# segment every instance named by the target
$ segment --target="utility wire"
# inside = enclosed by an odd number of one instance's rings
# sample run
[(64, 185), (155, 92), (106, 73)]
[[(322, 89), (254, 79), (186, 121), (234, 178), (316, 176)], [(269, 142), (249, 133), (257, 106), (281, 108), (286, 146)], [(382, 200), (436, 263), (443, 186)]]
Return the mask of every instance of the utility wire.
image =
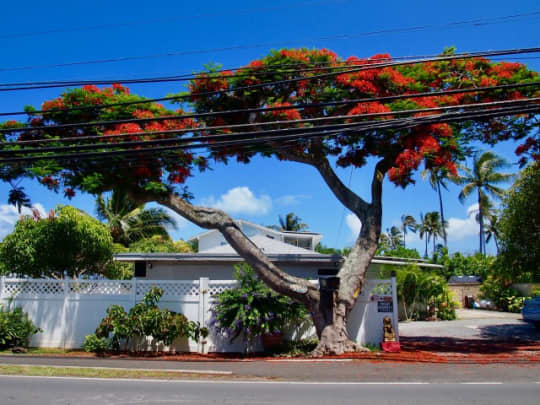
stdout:
[(317, 41), (344, 40), (368, 36), (387, 34), (415, 32), (433, 29), (450, 28), (470, 25), (475, 27), (496, 24), (505, 23), (512, 20), (529, 17), (535, 17), (540, 15), (540, 11), (533, 11), (533, 12), (509, 15), (490, 18), (484, 18), (463, 20), (442, 24), (434, 24), (406, 27), (386, 29), (372, 31), (353, 34), (345, 34), (312, 38), (306, 38), (292, 41), (282, 42), (272, 42), (231, 46), (209, 49), (200, 49), (184, 51), (173, 51), (148, 55), (130, 56), (82, 61), (78, 61), (54, 64), (33, 65), (16, 67), (0, 68), (0, 72), (7, 71), (33, 70), (37, 69), (66, 67), (82, 65), (114, 63), (148, 59), (220, 52), (280, 46)]
[[(306, 128), (300, 127), (244, 132), (229, 134), (195, 136), (187, 138), (176, 138), (145, 140), (116, 143), (81, 145), (60, 146), (5, 150), (0, 150), (0, 155), (11, 155), (25, 153), (54, 152), (80, 150), (109, 149), (124, 147), (139, 147), (172, 144), (199, 141), (210, 142), (218, 140), (232, 140), (254, 136), (260, 139), (267, 134), (286, 134), (317, 132), (323, 130), (333, 130), (362, 125), (362, 123), (343, 123), (345, 124), (321, 125)], [(330, 121), (341, 119), (373, 118), (415, 114), (422, 114), (428, 112), (441, 112), (458, 110), (462, 109), (469, 110), (486, 107), (511, 106), (527, 104), (533, 104), (540, 101), (540, 97), (536, 98), (483, 103), (465, 104), (454, 106), (404, 110), (399, 111), (325, 117), (294, 121), (284, 121), (288, 123)], [(170, 130), (173, 134), (179, 134), (187, 132), (206, 132), (209, 128)], [(128, 134), (132, 136), (148, 136), (161, 134), (162, 130), (153, 132), (141, 132)], [(268, 122), (249, 125), (267, 125), (276, 123)], [(5, 142), (4, 146), (11, 144), (21, 145), (17, 142)], [(56, 142), (66, 142), (61, 137)]]
[[(378, 64), (376, 63), (354, 69), (322, 75), (318, 75), (307, 77), (300, 77), (284, 80), (267, 82), (258, 84), (238, 87), (230, 89), (194, 93), (182, 95), (125, 102), (106, 104), (97, 104), (93, 106), (84, 106), (65, 109), (38, 110), (30, 112), (24, 111), (0, 113), (0, 116), (15, 115), (23, 115), (21, 114), (31, 115), (43, 113), (50, 113), (58, 111), (79, 111), (120, 106), (143, 104), (150, 102), (161, 101), (169, 101), (188, 100), (194, 97), (223, 94), (228, 93), (232, 91), (249, 90), (266, 86), (283, 84), (293, 82), (318, 79), (318, 78), (349, 73), (353, 73), (358, 71), (375, 69), (397, 65), (404, 65), (447, 60), (472, 58), (487, 55), (482, 55), (480, 51), (473, 53), (467, 53), (457, 54), (450, 56), (440, 56), (403, 62), (382, 63)], [(540, 48), (525, 48), (523, 51), (517, 50), (516, 52), (521, 53), (540, 52)], [(514, 50), (504, 50), (502, 51), (488, 51), (488, 53), (497, 52), (502, 52), (508, 54)]]
[(185, 145), (157, 147), (99, 152), (46, 155), (0, 159), (0, 164), (10, 163), (31, 162), (42, 160), (67, 160), (114, 156), (123, 156), (132, 154), (141, 155), (147, 153), (155, 154), (166, 151), (202, 148), (212, 150), (219, 148), (241, 145), (251, 145), (263, 143), (297, 139), (310, 139), (316, 137), (329, 137), (341, 134), (347, 134), (385, 129), (401, 130), (431, 123), (454, 122), (475, 119), (480, 119), (510, 115), (540, 112), (540, 103), (532, 105), (503, 107), (496, 109), (492, 107), (465, 112), (451, 112), (437, 115), (375, 121), (371, 125), (361, 124), (338, 130), (309, 133), (310, 132), (288, 135), (282, 135), (249, 139), (218, 142), (213, 144), (203, 143), (197, 143)]
[[(502, 55), (526, 53), (533, 53), (540, 52), (540, 48), (525, 48), (521, 49), (517, 49), (494, 51), (479, 52), (464, 54), (459, 54), (442, 56), (420, 60), (401, 62), (395, 62), (376, 64), (346, 70), (338, 72), (327, 73), (306, 77), (300, 77), (289, 79), (269, 82), (245, 86), (223, 90), (195, 93), (170, 97), (158, 99), (153, 99), (162, 101), (167, 100), (171, 100), (188, 99), (201, 96), (223, 94), (235, 91), (256, 89), (272, 85), (279, 85), (308, 80), (313, 80), (366, 70), (378, 69), (382, 67), (398, 66), (437, 61), (443, 61), (459, 59), (466, 59), (478, 57), (483, 57), (497, 55)], [(131, 104), (140, 104), (150, 102), (147, 100), (139, 100), (136, 102), (131, 102)], [(109, 108), (111, 105), (101, 105)], [(55, 111), (51, 109), (49, 112)], [(0, 128), (0, 133), (3, 131)], [(32, 127), (36, 129), (39, 127)], [(125, 102), (123, 105), (127, 105)], [(62, 111), (60, 108), (58, 111)]]

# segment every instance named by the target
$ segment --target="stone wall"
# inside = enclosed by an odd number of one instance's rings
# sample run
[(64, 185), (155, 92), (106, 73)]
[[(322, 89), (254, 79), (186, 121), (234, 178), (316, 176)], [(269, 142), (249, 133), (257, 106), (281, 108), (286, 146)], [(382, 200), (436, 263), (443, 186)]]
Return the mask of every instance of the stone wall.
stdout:
[(454, 294), (455, 301), (457, 301), (464, 309), (465, 305), (465, 296), (472, 296), (477, 300), (480, 293), (480, 283), (477, 284), (452, 284), (448, 286), (450, 291)]

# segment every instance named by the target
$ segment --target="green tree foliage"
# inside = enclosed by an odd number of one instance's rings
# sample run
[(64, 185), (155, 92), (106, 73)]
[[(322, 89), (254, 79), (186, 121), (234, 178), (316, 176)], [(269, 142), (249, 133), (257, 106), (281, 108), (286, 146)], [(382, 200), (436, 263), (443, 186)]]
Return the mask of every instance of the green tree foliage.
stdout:
[(176, 229), (176, 223), (168, 213), (163, 208), (145, 208), (144, 206), (133, 201), (125, 191), (115, 189), (109, 199), (104, 199), (102, 195), (99, 195), (96, 200), (96, 209), (99, 218), (107, 222), (112, 236), (115, 243), (120, 243), (127, 247), (134, 242), (156, 235), (168, 237), (167, 226)]
[(499, 170), (508, 166), (505, 160), (493, 153), (488, 151), (479, 156), (474, 158), (472, 170), (463, 166), (461, 167), (462, 173), (456, 180), (458, 183), (464, 185), (459, 195), (459, 201), (464, 202), (471, 194), (476, 193), (476, 198), (479, 205), (478, 219), (480, 232), (479, 249), (480, 254), (485, 252), (484, 220), (486, 216), (484, 211), (489, 204), (491, 204), (489, 197), (501, 198), (504, 194), (504, 190), (497, 186), (510, 180), (515, 175), (508, 173), (501, 173)]
[(436, 241), (437, 237), (443, 237), (443, 225), (441, 222), (440, 214), (436, 211), (426, 213), (424, 216), (421, 212), (420, 216), (419, 235), (422, 240), (425, 236), (425, 257), (428, 257), (428, 245), (430, 240), (434, 241), (433, 242), (433, 254), (436, 250)]
[(401, 231), (403, 235), (403, 247), (406, 247), (406, 235), (408, 231), (414, 232), (415, 234), (418, 229), (418, 225), (415, 218), (411, 215), (406, 214), (408, 215), (402, 215), (401, 220)]
[(501, 263), (501, 269), (511, 280), (540, 281), (540, 163), (536, 162), (522, 171), (519, 178), (511, 188), (503, 201), (500, 223), (500, 249), (499, 256)]
[(192, 248), (188, 243), (181, 241), (174, 242), (170, 238), (159, 235), (155, 235), (149, 238), (141, 239), (131, 244), (128, 249), (130, 252), (149, 253), (192, 253)]
[(286, 231), (301, 231), (306, 230), (310, 227), (306, 223), (302, 223), (300, 218), (292, 212), (287, 214), (284, 219), (280, 214), (279, 219), (279, 230)]
[(61, 278), (66, 275), (70, 277), (79, 277), (94, 274), (103, 274), (112, 257), (113, 247), (113, 242), (107, 227), (87, 214), (71, 206), (60, 206), (47, 218), (25, 216), (16, 223), (14, 231), (5, 237), (0, 247), (0, 260), (9, 273), (32, 277), (50, 277)]
[(496, 264), (496, 256), (485, 255), (478, 253), (471, 255), (464, 255), (458, 251), (450, 255), (449, 255), (446, 249), (434, 257), (435, 261), (443, 266), (443, 270), (439, 273), (447, 279), (452, 276), (473, 275), (482, 277), (483, 280), (486, 280), (490, 274), (497, 272), (495, 264)]

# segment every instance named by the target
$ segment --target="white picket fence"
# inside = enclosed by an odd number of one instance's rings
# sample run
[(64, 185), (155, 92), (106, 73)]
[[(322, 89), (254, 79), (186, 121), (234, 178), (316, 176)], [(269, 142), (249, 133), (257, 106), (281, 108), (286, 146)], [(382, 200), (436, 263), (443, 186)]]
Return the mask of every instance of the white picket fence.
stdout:
[[(127, 311), (143, 298), (144, 294), (153, 286), (159, 287), (164, 291), (159, 306), (185, 315), (189, 320), (198, 321), (203, 327), (209, 324), (211, 315), (210, 311), (215, 295), (234, 286), (236, 282), (232, 280), (210, 280), (206, 277), (195, 280), (87, 280), (21, 279), (0, 277), (0, 304), (23, 308), (36, 325), (44, 331), (32, 337), (31, 346), (43, 347), (80, 348), (87, 334), (92, 334), (104, 315), (107, 307), (114, 304), (123, 306)], [(382, 339), (382, 319), (389, 314), (392, 318), (397, 333), (397, 303), (395, 279), (389, 280), (367, 280), (349, 319), (349, 333), (360, 343), (379, 343)], [(243, 350), (240, 342), (232, 344), (223, 337), (212, 333), (207, 339), (196, 342), (185, 339), (175, 342), (175, 350), (180, 351), (205, 352), (237, 352)], [(303, 336), (313, 334), (314, 330), (305, 330)]]

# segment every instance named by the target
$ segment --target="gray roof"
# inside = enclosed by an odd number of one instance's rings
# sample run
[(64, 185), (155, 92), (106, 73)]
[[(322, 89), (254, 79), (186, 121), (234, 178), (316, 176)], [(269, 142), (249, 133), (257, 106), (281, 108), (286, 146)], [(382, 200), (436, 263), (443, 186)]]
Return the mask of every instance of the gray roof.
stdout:
[(448, 284), (479, 284), (482, 282), (482, 278), (479, 276), (451, 276), (448, 281)]
[[(322, 255), (316, 252), (289, 244), (275, 239), (273, 239), (261, 234), (257, 234), (249, 239), (266, 254), (285, 254), (308, 255)], [(205, 250), (200, 253), (237, 253), (229, 244), (226, 244)]]
[[(114, 255), (114, 260), (123, 262), (146, 261), (178, 262), (191, 263), (217, 263), (228, 262), (235, 263), (244, 261), (244, 259), (235, 253), (209, 253), (203, 252), (201, 253), (118, 253)], [(337, 265), (342, 261), (342, 257), (338, 255), (325, 255), (312, 252), (309, 254), (266, 254), (270, 261), (284, 263), (312, 263)]]

